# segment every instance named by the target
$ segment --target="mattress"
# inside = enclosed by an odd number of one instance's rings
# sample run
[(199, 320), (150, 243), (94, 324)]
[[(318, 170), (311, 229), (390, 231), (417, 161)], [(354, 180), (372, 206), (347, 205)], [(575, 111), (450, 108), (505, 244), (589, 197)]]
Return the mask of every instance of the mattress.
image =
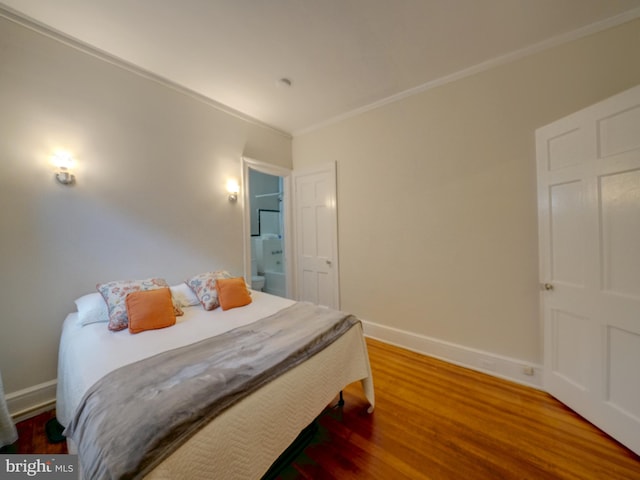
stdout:
[[(305, 362), (282, 375), (225, 411), (178, 448), (146, 477), (151, 479), (188, 478), (260, 478), (303, 428), (317, 416), (343, 387), (360, 379), (372, 410), (374, 403), (374, 393), (367, 353), (361, 326), (357, 325), (328, 347)], [(199, 306), (184, 308), (185, 313), (172, 328), (132, 335), (127, 332), (109, 332), (104, 323), (80, 326), (75, 313), (70, 314), (64, 322), (59, 357), (57, 413), (61, 425), (67, 425), (87, 389), (103, 376), (116, 369), (166, 350), (181, 347), (268, 316), (295, 302), (261, 292), (252, 292), (253, 302), (245, 307), (224, 311), (218, 309), (207, 312)], [(75, 452), (75, 446), (70, 442), (70, 451)]]

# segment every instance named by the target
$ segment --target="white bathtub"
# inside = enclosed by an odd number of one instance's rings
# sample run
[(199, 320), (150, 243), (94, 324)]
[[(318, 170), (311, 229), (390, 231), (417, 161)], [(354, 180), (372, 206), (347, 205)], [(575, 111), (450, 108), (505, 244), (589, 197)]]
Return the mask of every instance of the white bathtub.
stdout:
[(286, 297), (286, 277), (284, 272), (265, 271), (264, 274), (265, 280), (265, 284), (263, 290), (264, 292), (282, 297)]

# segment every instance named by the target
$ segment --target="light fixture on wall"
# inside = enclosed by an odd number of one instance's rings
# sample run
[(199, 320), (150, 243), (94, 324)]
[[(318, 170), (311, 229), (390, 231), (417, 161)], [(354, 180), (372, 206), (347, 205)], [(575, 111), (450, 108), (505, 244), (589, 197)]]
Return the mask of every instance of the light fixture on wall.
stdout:
[(227, 190), (229, 194), (228, 198), (230, 202), (236, 202), (238, 198), (239, 189), (239, 185), (237, 181), (232, 179), (231, 179), (227, 181)]
[(60, 150), (60, 151), (55, 152), (51, 159), (53, 164), (59, 169), (55, 174), (55, 177), (58, 182), (64, 185), (71, 185), (75, 183), (75, 176), (69, 171), (73, 165), (73, 158), (69, 152)]

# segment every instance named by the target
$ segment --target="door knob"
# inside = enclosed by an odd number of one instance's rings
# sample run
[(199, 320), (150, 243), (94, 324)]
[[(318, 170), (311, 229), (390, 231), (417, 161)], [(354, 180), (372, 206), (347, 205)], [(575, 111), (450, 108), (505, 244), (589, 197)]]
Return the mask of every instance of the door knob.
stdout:
[(326, 262), (327, 265), (331, 265), (331, 261), (327, 259)]
[(543, 286), (545, 290), (550, 291), (554, 289), (554, 287), (553, 285), (549, 283), (545, 283)]

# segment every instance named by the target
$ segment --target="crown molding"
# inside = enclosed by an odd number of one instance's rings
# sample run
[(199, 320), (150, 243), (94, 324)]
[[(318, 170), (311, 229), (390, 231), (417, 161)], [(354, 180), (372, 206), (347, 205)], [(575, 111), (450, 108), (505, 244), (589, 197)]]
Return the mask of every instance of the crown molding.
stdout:
[(505, 54), (433, 80), (385, 98), (290, 133), (275, 127), (214, 100), (195, 91), (149, 71), (43, 24), (5, 5), (0, 2), (0, 16), (6, 19), (94, 57), (190, 97), (222, 112), (251, 124), (268, 129), (289, 139), (314, 131), (384, 106), (490, 69), (599, 32), (633, 20), (640, 17), (640, 7), (537, 43), (513, 52)]
[(79, 40), (12, 9), (0, 2), (0, 16), (8, 20), (91, 56), (171, 89), (181, 94), (188, 96), (217, 110), (253, 125), (268, 129), (291, 140), (291, 134), (216, 101), (191, 89), (149, 71), (123, 59)]
[(447, 84), (520, 59), (569, 42), (612, 28), (640, 17), (640, 7), (609, 18), (551, 38), (507, 54), (499, 56), (453, 73), (433, 80), (412, 88), (377, 101), (304, 128), (291, 132), (294, 138), (331, 125), (381, 107)]

